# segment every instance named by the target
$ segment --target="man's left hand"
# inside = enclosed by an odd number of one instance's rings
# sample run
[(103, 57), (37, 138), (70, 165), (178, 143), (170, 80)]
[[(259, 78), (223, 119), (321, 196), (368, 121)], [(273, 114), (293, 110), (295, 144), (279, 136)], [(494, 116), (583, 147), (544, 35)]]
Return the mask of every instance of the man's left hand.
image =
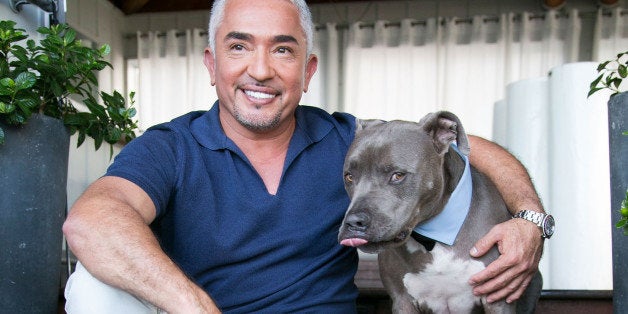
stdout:
[(543, 240), (540, 229), (536, 225), (522, 219), (511, 219), (492, 228), (490, 232), (477, 242), (470, 253), (474, 258), (486, 254), (496, 243), (500, 256), (483, 270), (472, 276), (468, 282), (473, 286), (474, 295), (486, 295), (488, 303), (504, 299), (509, 303), (513, 302), (519, 299), (538, 270), (538, 266), (543, 250)]

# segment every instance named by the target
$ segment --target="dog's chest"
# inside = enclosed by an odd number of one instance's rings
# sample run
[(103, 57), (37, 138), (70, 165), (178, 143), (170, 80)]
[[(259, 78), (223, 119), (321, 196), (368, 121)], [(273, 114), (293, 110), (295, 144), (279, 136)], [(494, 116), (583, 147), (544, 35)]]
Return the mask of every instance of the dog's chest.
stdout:
[(470, 259), (466, 260), (455, 256), (452, 252), (440, 244), (437, 244), (431, 252), (433, 257), (433, 261), (425, 266), (423, 270), (417, 273), (406, 273), (403, 278), (403, 282), (408, 294), (414, 298), (415, 302), (415, 306), (426, 306), (431, 309), (434, 313), (469, 313), (473, 308), (481, 303), (481, 298), (473, 295), (471, 285), (469, 285), (468, 280), (471, 276), (485, 268), (482, 262)]

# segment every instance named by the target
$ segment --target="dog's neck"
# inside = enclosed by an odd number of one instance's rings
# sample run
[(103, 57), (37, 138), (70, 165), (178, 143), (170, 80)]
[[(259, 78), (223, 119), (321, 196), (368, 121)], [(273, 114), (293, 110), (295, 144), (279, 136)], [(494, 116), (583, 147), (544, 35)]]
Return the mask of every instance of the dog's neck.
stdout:
[(441, 212), (448, 202), (453, 192), (457, 186), (464, 172), (465, 166), (465, 161), (462, 156), (452, 148), (443, 156), (443, 163), (442, 167), (444, 175), (443, 178), (443, 189), (439, 193), (439, 197), (423, 206), (422, 214), (419, 220), (419, 224), (426, 222), (441, 213)]
[(421, 235), (449, 245), (453, 243), (466, 217), (471, 203), (472, 191), (472, 182), (470, 165), (467, 158), (462, 156), (459, 152), (450, 150), (445, 157), (445, 174), (447, 182), (445, 182), (445, 190), (441, 199), (441, 204), (433, 211), (434, 215), (427, 219), (420, 222), (414, 229), (415, 232)]
[(451, 149), (444, 155), (444, 169), (446, 177), (445, 178), (445, 183), (444, 199), (448, 199), (457, 186), (464, 172), (465, 168), (465, 162), (461, 155), (457, 152)]

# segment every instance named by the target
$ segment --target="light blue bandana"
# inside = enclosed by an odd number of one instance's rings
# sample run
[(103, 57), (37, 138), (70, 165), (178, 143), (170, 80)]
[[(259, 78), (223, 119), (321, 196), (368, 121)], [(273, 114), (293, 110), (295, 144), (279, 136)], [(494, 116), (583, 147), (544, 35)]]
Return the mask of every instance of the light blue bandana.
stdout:
[(451, 245), (453, 244), (462, 225), (468, 213), (472, 197), (472, 179), (468, 157), (463, 154), (458, 150), (456, 145), (452, 144), (451, 146), (461, 157), (465, 162), (465, 169), (456, 187), (450, 197), (442, 212), (436, 216), (418, 225), (413, 230), (419, 234), (445, 244)]

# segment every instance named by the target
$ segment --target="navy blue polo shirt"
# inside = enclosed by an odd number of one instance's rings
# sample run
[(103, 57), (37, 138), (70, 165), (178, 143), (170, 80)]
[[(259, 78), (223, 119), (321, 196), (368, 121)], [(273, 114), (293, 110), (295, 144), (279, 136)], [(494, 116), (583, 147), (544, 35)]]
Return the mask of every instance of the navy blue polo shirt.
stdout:
[(355, 132), (355, 118), (348, 114), (329, 114), (317, 108), (300, 106), (296, 109), (296, 128), (290, 143), (277, 195), (269, 195), (262, 180), (240, 149), (223, 133), (218, 116), (219, 108), (217, 102), (208, 112), (193, 112), (152, 128), (126, 146), (108, 170), (107, 175), (125, 178), (140, 186), (152, 199), (157, 209), (157, 217), (151, 226), (165, 252), (192, 278), (209, 293), (224, 312), (241, 313), (261, 312), (270, 313), (302, 312), (333, 313), (354, 313), (357, 290), (353, 282), (357, 266), (356, 250), (339, 245), (337, 239), (339, 227), (349, 203), (342, 181), (343, 160)]

